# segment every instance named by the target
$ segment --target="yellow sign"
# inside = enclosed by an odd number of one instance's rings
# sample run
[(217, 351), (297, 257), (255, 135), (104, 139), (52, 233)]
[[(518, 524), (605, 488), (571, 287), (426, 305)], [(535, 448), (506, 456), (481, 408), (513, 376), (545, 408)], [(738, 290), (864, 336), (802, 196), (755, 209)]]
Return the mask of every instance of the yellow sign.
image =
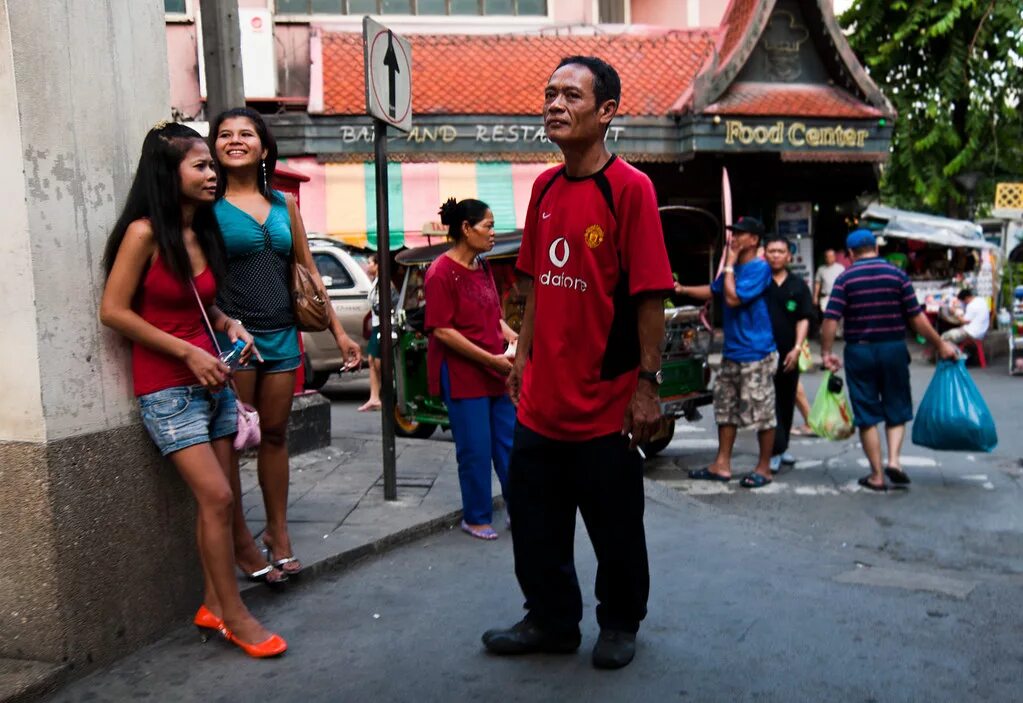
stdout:
[(747, 145), (787, 145), (797, 147), (826, 148), (864, 148), (866, 139), (870, 136), (869, 130), (840, 126), (809, 127), (801, 122), (786, 123), (780, 120), (772, 125), (748, 125), (738, 120), (726, 120), (725, 125), (725, 143)]
[(599, 246), (602, 242), (604, 238), (604, 230), (598, 225), (595, 224), (590, 226), (585, 230), (584, 239), (589, 248), (593, 249)]

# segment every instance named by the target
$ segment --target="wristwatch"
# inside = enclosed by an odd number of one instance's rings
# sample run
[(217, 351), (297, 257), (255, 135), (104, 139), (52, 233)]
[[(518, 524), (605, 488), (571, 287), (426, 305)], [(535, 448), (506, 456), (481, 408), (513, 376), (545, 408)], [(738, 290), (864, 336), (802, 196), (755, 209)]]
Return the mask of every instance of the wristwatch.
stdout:
[(663, 375), (660, 369), (654, 372), (641, 369), (638, 375), (639, 379), (648, 381), (658, 387), (663, 383)]

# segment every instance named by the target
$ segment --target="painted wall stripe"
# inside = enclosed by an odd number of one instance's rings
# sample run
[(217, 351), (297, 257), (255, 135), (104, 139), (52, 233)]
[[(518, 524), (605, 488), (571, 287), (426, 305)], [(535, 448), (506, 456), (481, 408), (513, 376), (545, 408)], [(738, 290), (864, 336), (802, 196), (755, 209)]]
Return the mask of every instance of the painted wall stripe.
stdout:
[(325, 168), (323, 164), (317, 163), (315, 159), (310, 157), (301, 157), (282, 160), (285, 165), (310, 177), (310, 181), (301, 184), (301, 213), (304, 225), (309, 235), (323, 234), (327, 232), (326, 223), (326, 191)]
[[(400, 164), (388, 164), (388, 212), (390, 239), (390, 247), (394, 249), (404, 245), (404, 226), (403, 187)], [(366, 219), (366, 241), (371, 248), (377, 248), (377, 231), (378, 233), (375, 175), (375, 163), (364, 163), (364, 172)]]
[(439, 221), (438, 211), (441, 203), (439, 187), (439, 163), (402, 163), (401, 168), (401, 176), (403, 184), (404, 208), (404, 221), (407, 232), (420, 233), (424, 223)]
[(441, 201), (453, 197), (457, 200), (469, 198), (477, 198), (476, 163), (439, 162), (438, 166), (439, 184), (439, 190)]
[(326, 225), (328, 234), (349, 238), (354, 236), (363, 237), (366, 231), (365, 169), (363, 164), (326, 164), (326, 185), (327, 189), (326, 208)]
[(513, 163), (511, 167), (517, 228), (523, 228), (525, 221), (525, 217), (531, 195), (533, 183), (539, 175), (553, 165), (549, 163)]
[(488, 204), (493, 212), (495, 220), (495, 230), (500, 233), (516, 229), (516, 217), (515, 202), (511, 164), (504, 162), (480, 163), (476, 166), (477, 181), (477, 197)]

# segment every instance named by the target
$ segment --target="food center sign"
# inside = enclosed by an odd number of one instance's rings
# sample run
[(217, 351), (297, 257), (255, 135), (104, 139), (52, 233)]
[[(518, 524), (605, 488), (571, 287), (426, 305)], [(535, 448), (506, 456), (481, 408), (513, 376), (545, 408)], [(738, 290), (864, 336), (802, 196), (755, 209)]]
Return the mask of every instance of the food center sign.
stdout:
[(890, 121), (883, 118), (841, 121), (816, 118), (779, 119), (775, 118), (741, 118), (699, 115), (680, 120), (682, 155), (711, 152), (722, 153), (804, 153), (825, 152), (831, 154), (846, 154), (850, 160), (883, 161), (888, 155), (892, 130)]
[(750, 145), (754, 144), (763, 145), (768, 144), (818, 147), (863, 148), (871, 132), (866, 129), (858, 129), (841, 125), (814, 127), (801, 122), (795, 122), (787, 124), (783, 121), (778, 121), (771, 125), (748, 125), (738, 120), (726, 120), (725, 125), (725, 143), (729, 145), (735, 144)]

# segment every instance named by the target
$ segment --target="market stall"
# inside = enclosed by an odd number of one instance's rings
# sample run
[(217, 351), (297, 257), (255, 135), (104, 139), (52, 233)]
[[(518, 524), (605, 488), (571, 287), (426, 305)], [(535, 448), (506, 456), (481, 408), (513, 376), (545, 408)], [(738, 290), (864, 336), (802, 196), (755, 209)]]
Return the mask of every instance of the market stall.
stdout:
[(993, 308), (995, 292), (998, 288), (999, 248), (985, 240), (980, 226), (972, 222), (901, 210), (874, 204), (868, 207), (861, 216), (861, 222), (881, 234), (880, 255), (908, 272), (921, 304), (936, 326), (941, 327), (944, 312), (958, 306), (957, 293), (968, 286), (980, 297), (987, 299), (989, 310)]

